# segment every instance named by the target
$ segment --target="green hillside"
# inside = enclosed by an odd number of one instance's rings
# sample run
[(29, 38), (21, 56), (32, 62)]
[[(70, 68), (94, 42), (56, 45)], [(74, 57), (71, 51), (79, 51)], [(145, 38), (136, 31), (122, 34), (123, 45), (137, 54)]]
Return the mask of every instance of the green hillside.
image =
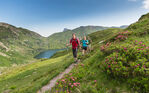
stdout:
[(46, 40), (47, 39), (34, 32), (27, 30), (28, 29), (18, 28), (17, 27), (4, 23), (0, 23), (0, 66), (8, 66), (14, 64), (18, 64), (28, 62), (33, 56), (34, 55), (44, 49), (48, 49), (48, 45)]
[(65, 48), (66, 43), (69, 43), (70, 38), (72, 37), (72, 33), (76, 33), (77, 37), (80, 38), (81, 38), (85, 35), (87, 35), (94, 32), (106, 29), (109, 27), (95, 26), (82, 26), (75, 29), (71, 30), (69, 30), (62, 32), (56, 33), (48, 37), (49, 41), (49, 43), (50, 49), (63, 48)]
[[(83, 57), (80, 51), (79, 54), (79, 58), (81, 59), (81, 63), (77, 64), (70, 73), (65, 75), (62, 79), (58, 80), (56, 85), (51, 91), (47, 91), (47, 93), (76, 93), (148, 93), (149, 91), (149, 46), (149, 13), (141, 17), (137, 22), (132, 24), (125, 29), (113, 28), (108, 29), (96, 32), (89, 34), (90, 38), (94, 41), (92, 43), (93, 51)], [(28, 64), (5, 70), (5, 73), (0, 74), (0, 92), (21, 93), (36, 93), (41, 87), (45, 85), (54, 77), (58, 74), (62, 72), (66, 68), (73, 62), (71, 50), (60, 51), (56, 54), (50, 59), (45, 59), (47, 60), (42, 59), (30, 64)], [(6, 47), (5, 50), (6, 52)]]
[[(61, 51), (57, 53), (50, 59), (41, 59), (36, 62), (33, 63), (20, 66), (18, 66), (14, 68), (13, 67), (4, 71), (6, 73), (2, 73), (2, 75), (0, 77), (0, 92), (9, 92), (7, 91), (14, 93), (34, 93), (40, 89), (43, 86), (47, 84), (49, 80), (50, 80), (61, 72), (66, 68), (73, 62), (74, 62), (72, 56), (71, 50), (64, 50), (66, 51)], [(106, 31), (110, 34), (104, 35), (107, 37), (115, 34), (115, 32), (111, 33), (111, 31), (110, 30)], [(80, 57), (82, 61), (86, 59), (85, 58), (81, 58), (81, 56)], [(102, 39), (104, 39), (104, 36), (102, 35), (101, 38)], [(103, 34), (104, 34), (104, 31), (102, 31), (101, 34)], [(120, 29), (114, 29), (117, 31)], [(79, 51), (79, 55), (81, 55), (81, 54)]]
[[(90, 34), (90, 36), (93, 40), (94, 51), (90, 53), (90, 54), (83, 57), (82, 56), (83, 61), (74, 68), (70, 73), (72, 73), (73, 74), (68, 74), (63, 78), (60, 80), (58, 80), (57, 84), (53, 90), (46, 93), (54, 93), (54, 91), (62, 92), (62, 89), (68, 92), (77, 93), (148, 93), (149, 91), (149, 77), (148, 79), (149, 73), (149, 23), (149, 14), (146, 14), (141, 17), (137, 22), (131, 25), (127, 28), (123, 30), (117, 29), (111, 29), (105, 30), (107, 34), (110, 34), (108, 38), (106, 37), (108, 36), (102, 37), (105, 33), (103, 30), (103, 34), (101, 31)], [(103, 44), (100, 42), (104, 40)], [(65, 83), (62, 81), (65, 80)], [(74, 79), (76, 80), (72, 80), (72, 78)]]

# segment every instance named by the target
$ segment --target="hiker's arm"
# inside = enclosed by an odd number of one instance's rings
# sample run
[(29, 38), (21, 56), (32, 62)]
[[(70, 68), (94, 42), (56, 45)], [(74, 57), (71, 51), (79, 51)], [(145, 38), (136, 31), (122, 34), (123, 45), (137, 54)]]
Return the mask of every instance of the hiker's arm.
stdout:
[(86, 43), (87, 44), (89, 44), (88, 39)]
[(81, 49), (81, 47), (80, 40), (78, 38), (77, 41), (78, 39), (78, 44)]
[(72, 42), (71, 43), (71, 39), (70, 41), (67, 45), (66, 43), (66, 46), (70, 46)]

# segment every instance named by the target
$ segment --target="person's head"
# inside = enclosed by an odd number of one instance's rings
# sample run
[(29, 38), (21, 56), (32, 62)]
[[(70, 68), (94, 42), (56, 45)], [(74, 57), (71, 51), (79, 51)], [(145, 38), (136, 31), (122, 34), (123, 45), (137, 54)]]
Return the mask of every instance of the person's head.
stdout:
[(73, 40), (74, 39), (76, 38), (76, 34), (74, 32), (72, 35)]
[(86, 36), (84, 36), (84, 40), (86, 40)]

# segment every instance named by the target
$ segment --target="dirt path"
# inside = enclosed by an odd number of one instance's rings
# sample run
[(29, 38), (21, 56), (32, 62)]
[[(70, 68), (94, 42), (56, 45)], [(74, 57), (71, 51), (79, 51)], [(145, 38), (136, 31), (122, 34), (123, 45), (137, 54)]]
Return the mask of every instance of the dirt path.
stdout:
[(62, 78), (65, 74), (69, 73), (75, 65), (74, 63), (72, 64), (66, 69), (65, 70), (65, 71), (61, 73), (57, 76), (55, 77), (51, 80), (50, 81), (47, 85), (43, 86), (37, 93), (45, 93), (47, 91), (52, 89), (55, 85), (57, 80)]

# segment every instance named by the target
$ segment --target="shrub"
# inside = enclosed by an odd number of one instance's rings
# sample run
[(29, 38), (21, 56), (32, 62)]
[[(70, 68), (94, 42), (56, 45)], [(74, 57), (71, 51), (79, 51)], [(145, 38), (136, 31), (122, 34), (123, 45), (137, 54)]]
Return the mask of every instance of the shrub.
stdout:
[[(135, 84), (135, 85), (134, 89), (143, 91), (144, 92), (148, 91), (149, 85), (149, 83), (143, 83), (144, 81), (145, 80), (149, 82), (148, 78), (149, 74), (147, 69), (149, 68), (149, 61), (148, 63), (149, 55), (149, 46), (146, 45), (147, 42), (141, 41), (127, 41), (126, 43), (118, 44), (112, 44), (106, 48), (106, 52), (104, 49), (103, 53), (107, 54), (108, 53), (110, 54), (107, 56), (102, 64), (102, 67), (105, 72), (111, 76), (116, 78), (131, 79), (127, 81), (131, 85)], [(135, 80), (133, 79), (137, 77), (137, 79)], [(138, 79), (139, 81), (139, 82), (137, 81)], [(132, 79), (132, 83), (131, 81)]]

